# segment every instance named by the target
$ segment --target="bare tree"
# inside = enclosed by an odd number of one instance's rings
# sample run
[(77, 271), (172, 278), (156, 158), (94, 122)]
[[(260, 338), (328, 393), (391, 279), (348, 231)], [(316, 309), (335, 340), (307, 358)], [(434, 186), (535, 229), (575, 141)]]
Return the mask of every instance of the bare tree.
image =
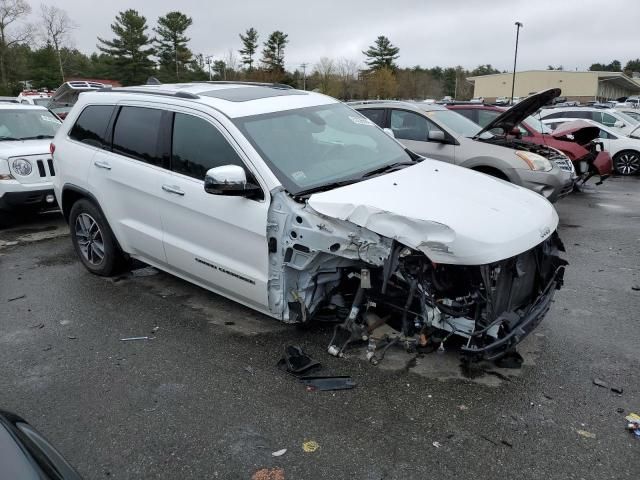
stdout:
[(31, 6), (24, 0), (0, 0), (0, 82), (5, 89), (8, 85), (6, 65), (7, 58), (10, 48), (15, 45), (25, 42), (31, 38), (33, 31), (32, 26), (28, 24), (19, 24), (20, 21), (31, 13)]
[(65, 43), (69, 41), (69, 33), (78, 26), (71, 20), (66, 11), (59, 8), (53, 5), (49, 6), (41, 4), (41, 18), (43, 34), (48, 42), (53, 46), (58, 60), (61, 78), (63, 83), (65, 79), (64, 71), (61, 51)]
[(353, 92), (357, 78), (358, 78), (359, 68), (358, 63), (354, 60), (342, 57), (338, 61), (336, 69), (340, 82), (341, 91), (340, 96), (342, 99), (347, 100), (353, 98)]
[(314, 70), (318, 77), (319, 83), (319, 89), (322, 93), (329, 94), (330, 92), (332, 81), (334, 80), (335, 70), (335, 64), (334, 60), (327, 57), (322, 57), (319, 61), (314, 67)]
[(226, 70), (226, 76), (228, 80), (236, 80), (239, 62), (238, 58), (235, 53), (233, 49), (229, 49), (226, 56), (225, 55), (224, 59)]

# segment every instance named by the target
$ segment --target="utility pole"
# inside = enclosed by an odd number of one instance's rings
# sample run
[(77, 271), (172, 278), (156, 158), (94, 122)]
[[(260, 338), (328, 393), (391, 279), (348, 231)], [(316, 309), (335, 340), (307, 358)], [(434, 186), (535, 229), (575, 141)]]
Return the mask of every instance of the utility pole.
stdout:
[(308, 65), (307, 63), (303, 63), (299, 66), (303, 69), (303, 90), (307, 91), (306, 90), (306, 69)]
[(516, 21), (515, 24), (517, 28), (515, 49), (514, 62), (514, 64), (512, 81), (511, 100), (511, 105), (513, 105), (514, 92), (515, 84), (516, 69), (517, 61), (518, 43), (519, 39), (519, 31), (523, 26), (522, 22)]

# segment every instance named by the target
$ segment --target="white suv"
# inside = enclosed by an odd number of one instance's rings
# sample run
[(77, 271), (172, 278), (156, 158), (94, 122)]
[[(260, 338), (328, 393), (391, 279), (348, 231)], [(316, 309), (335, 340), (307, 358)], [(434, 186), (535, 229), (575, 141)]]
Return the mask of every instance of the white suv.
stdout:
[(50, 142), (62, 123), (44, 107), (6, 103), (0, 103), (0, 224), (5, 217), (14, 215), (18, 211), (27, 209), (32, 210), (57, 208), (51, 182), (56, 173), (50, 154)]
[(476, 358), (496, 357), (508, 351), (537, 325), (549, 308), (554, 290), (561, 285), (565, 262), (559, 256), (558, 217), (552, 205), (540, 195), (477, 172), (417, 156), (351, 108), (327, 96), (295, 90), (278, 84), (206, 83), (142, 86), (81, 94), (52, 145), (58, 175), (54, 183), (56, 196), (70, 225), (72, 241), (82, 263), (93, 273), (110, 276), (125, 257), (133, 257), (285, 322), (306, 322), (329, 314), (344, 320), (331, 343), (329, 353), (340, 355), (352, 340), (364, 338), (384, 319), (402, 331), (407, 345), (423, 340), (434, 330), (465, 337), (464, 352)]

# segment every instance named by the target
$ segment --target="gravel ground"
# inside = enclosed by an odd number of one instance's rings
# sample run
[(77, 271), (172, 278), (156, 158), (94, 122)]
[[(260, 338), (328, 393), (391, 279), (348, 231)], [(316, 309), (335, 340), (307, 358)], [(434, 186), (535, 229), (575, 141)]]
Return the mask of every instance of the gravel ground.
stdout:
[[(304, 331), (284, 325), (168, 275), (148, 269), (119, 279), (92, 277), (76, 260), (66, 228), (57, 216), (38, 217), (0, 233), (0, 364), (0, 407), (24, 416), (53, 442), (85, 478), (356, 479), (366, 480), (428, 478), (612, 479), (637, 478), (640, 467), (640, 442), (625, 431), (624, 414), (640, 410), (640, 323), (638, 319), (640, 269), (640, 178), (612, 179), (585, 193), (573, 195), (557, 204), (569, 265), (565, 283), (544, 323), (521, 345), (526, 365), (519, 371), (490, 370), (478, 378), (466, 379), (460, 372), (455, 352), (428, 355), (414, 363), (399, 351), (375, 368), (356, 355), (338, 360), (324, 354), (331, 330), (323, 325)], [(337, 392), (310, 392), (274, 367), (285, 345), (300, 344), (331, 373), (352, 375), (358, 386), (353, 390)], [(592, 384), (594, 377), (623, 389), (622, 395)], [(121, 337), (154, 336), (153, 340), (122, 342)], [(281, 457), (271, 455), (280, 449), (288, 449)]]

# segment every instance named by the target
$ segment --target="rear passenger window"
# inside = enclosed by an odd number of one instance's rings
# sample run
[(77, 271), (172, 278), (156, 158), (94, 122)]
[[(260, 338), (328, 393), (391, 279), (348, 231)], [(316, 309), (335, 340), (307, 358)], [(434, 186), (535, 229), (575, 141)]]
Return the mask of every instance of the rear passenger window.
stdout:
[(75, 124), (68, 135), (72, 139), (96, 147), (101, 148), (105, 146), (105, 137), (108, 124), (115, 107), (111, 105), (97, 105), (86, 107), (79, 116)]
[(121, 108), (116, 121), (113, 134), (113, 152), (133, 158), (153, 165), (162, 166), (162, 157), (159, 151), (159, 135), (161, 127), (162, 110), (127, 106)]
[(358, 112), (360, 113), (369, 119), (377, 125), (382, 128), (384, 128), (384, 109), (363, 109)]
[(210, 123), (200, 118), (184, 114), (176, 113), (174, 119), (172, 143), (171, 169), (175, 172), (201, 180), (204, 180), (207, 171), (212, 168), (225, 165), (237, 165), (245, 168), (244, 164), (236, 152), (221, 133)]

